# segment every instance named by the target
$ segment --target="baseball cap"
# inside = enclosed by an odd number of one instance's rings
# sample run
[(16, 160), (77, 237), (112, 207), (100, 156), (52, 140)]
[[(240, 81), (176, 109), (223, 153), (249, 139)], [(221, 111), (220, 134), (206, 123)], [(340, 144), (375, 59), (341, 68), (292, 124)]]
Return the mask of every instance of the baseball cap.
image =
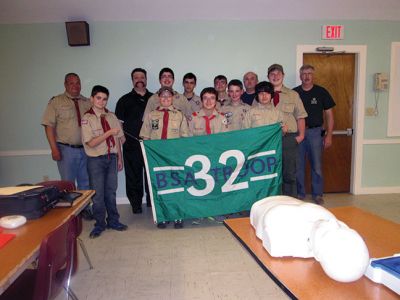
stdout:
[(160, 95), (161, 97), (161, 94), (168, 92), (169, 92), (173, 97), (174, 93), (172, 88), (167, 86), (164, 86), (160, 88), (157, 93), (159, 97)]
[(283, 73), (281, 74), (285, 74), (284, 73), (282, 65), (278, 64), (271, 64), (273, 65), (269, 66), (268, 70), (268, 74), (269, 76), (270, 72), (277, 70)]

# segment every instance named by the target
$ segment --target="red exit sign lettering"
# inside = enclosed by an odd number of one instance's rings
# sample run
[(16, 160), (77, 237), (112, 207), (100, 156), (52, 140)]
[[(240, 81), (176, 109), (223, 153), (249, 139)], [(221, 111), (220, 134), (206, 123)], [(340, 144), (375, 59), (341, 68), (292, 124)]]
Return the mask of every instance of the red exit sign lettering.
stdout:
[(344, 39), (344, 26), (342, 25), (324, 25), (322, 28), (322, 39), (329, 40), (337, 40)]

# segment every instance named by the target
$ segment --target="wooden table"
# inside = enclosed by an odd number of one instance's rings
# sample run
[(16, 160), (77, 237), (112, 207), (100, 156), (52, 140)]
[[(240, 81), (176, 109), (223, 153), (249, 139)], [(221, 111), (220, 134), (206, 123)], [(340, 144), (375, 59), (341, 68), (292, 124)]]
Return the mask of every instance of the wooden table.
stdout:
[(15, 233), (16, 237), (0, 249), (0, 294), (2, 294), (15, 280), (38, 256), (41, 243), (48, 233), (67, 221), (71, 215), (76, 215), (80, 213), (85, 206), (89, 203), (92, 196), (95, 192), (91, 190), (81, 191), (84, 194), (77, 199), (72, 207), (66, 208), (55, 208), (51, 210), (42, 217), (35, 220), (28, 220), (26, 224), (19, 228), (15, 229), (4, 229), (3, 233)]
[[(255, 231), (251, 225), (249, 218), (227, 219), (224, 223), (231, 233), (237, 238), (272, 279), (286, 292), (288, 296), (294, 299), (383, 299), (399, 299), (400, 296), (383, 285), (375, 283), (364, 276), (355, 282), (349, 283), (337, 282), (326, 275), (321, 266), (314, 258), (272, 258), (262, 246), (262, 241), (256, 237)], [(339, 207), (329, 209), (336, 217), (358, 232), (363, 238), (369, 250), (370, 258), (389, 256), (400, 252), (400, 224), (389, 221), (355, 207)]]

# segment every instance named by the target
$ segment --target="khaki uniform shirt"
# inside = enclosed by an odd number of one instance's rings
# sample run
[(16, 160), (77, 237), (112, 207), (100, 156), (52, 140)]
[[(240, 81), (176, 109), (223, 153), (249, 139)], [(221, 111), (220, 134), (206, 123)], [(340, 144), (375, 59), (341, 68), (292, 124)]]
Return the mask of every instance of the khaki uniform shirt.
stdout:
[[(206, 126), (206, 121), (203, 117), (207, 115), (205, 113), (202, 108), (199, 112), (194, 112), (189, 120), (189, 129), (192, 136), (207, 135)], [(210, 121), (211, 134), (222, 132), (227, 132), (227, 120), (223, 114), (214, 109), (212, 115), (216, 116)]]
[[(55, 128), (56, 137), (56, 141), (72, 145), (82, 145), (81, 129), (78, 125), (78, 121), (75, 104), (72, 96), (71, 96), (65, 92), (64, 93), (54, 97), (49, 101), (42, 118), (42, 125)], [(86, 111), (90, 109), (91, 105), (90, 101), (81, 95), (80, 94), (78, 102), (81, 118), (81, 120)]]
[(262, 105), (257, 102), (257, 104), (251, 107), (247, 112), (245, 116), (243, 124), (243, 128), (251, 128), (258, 127), (266, 125), (269, 125), (283, 121), (283, 116), (282, 112), (275, 108), (272, 102), (266, 105)]
[[(100, 113), (98, 116), (96, 111), (95, 114), (88, 113), (83, 116), (82, 121), (82, 140), (85, 151), (88, 156), (92, 157), (96, 157), (108, 154), (108, 148), (106, 140), (94, 147), (89, 147), (86, 143), (90, 141), (94, 138), (104, 134), (104, 131), (101, 124)], [(110, 112), (105, 113), (106, 119), (110, 126), (110, 128), (119, 128), (120, 130), (117, 136), (113, 136), (115, 141), (115, 147), (111, 143), (110, 153), (118, 153), (118, 143), (117, 139), (121, 139), (124, 135), (120, 122), (117, 118), (114, 113)]]
[(305, 110), (302, 102), (297, 92), (294, 91), (283, 86), (281, 91), (278, 105), (275, 107), (283, 113), (283, 123), (288, 126), (288, 133), (295, 133), (298, 131), (297, 124), (297, 120), (301, 118), (305, 118), (308, 116)]
[(199, 96), (195, 95), (190, 99), (188, 99), (191, 107), (192, 112), (198, 112), (202, 108), (202, 104), (201, 99)]
[[(184, 114), (186, 118), (191, 116), (192, 111), (191, 107), (187, 99), (183, 95), (176, 92), (174, 92), (173, 101), (172, 105), (179, 110)], [(146, 115), (155, 110), (160, 106), (160, 101), (157, 92), (150, 97), (148, 101), (144, 112), (144, 116), (143, 121), (146, 117)]]
[(226, 105), (222, 106), (220, 112), (222, 112), (227, 120), (227, 125), (228, 131), (237, 130), (239, 130), (243, 128), (243, 123), (245, 116), (246, 112), (251, 108), (248, 104), (244, 104), (241, 100), (238, 105), (233, 105), (232, 102), (231, 102)]
[[(146, 116), (139, 135), (142, 139), (143, 138), (154, 140), (161, 139), (162, 136), (164, 111), (157, 110), (159, 109), (164, 109), (161, 107), (156, 110), (152, 111)], [(188, 137), (189, 133), (187, 121), (182, 112), (173, 106), (167, 107), (169, 116), (168, 121), (167, 135), (167, 139), (177, 138), (182, 137)]]
[(221, 108), (229, 104), (231, 101), (230, 97), (226, 94), (226, 96), (221, 99), (218, 99), (216, 102), (216, 108), (219, 112), (221, 109)]

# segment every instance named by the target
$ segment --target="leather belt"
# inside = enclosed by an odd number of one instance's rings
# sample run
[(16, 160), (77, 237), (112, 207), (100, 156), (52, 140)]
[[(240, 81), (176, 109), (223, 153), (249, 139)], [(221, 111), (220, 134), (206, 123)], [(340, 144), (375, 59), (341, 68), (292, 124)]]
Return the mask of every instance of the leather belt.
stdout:
[(311, 126), (306, 125), (306, 129), (310, 129), (314, 128), (323, 127), (321, 125)]
[(73, 145), (65, 143), (58, 142), (56, 143), (62, 145), (67, 146), (73, 148), (83, 148), (83, 145)]

